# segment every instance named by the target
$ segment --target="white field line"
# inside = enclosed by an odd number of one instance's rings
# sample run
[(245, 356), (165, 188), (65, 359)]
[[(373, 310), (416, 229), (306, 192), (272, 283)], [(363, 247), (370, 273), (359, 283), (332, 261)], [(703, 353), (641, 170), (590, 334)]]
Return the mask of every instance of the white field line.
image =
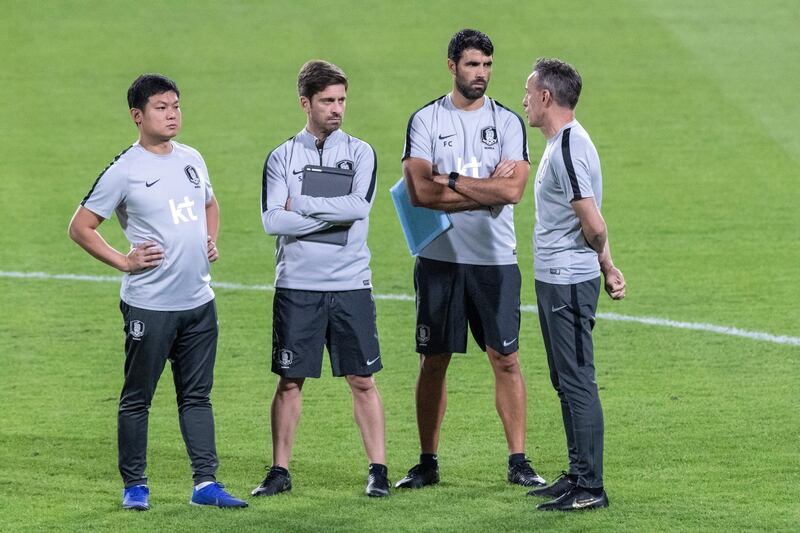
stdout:
[[(647, 325), (708, 332), (783, 345), (800, 346), (800, 337), (773, 334), (705, 323), (686, 322), (654, 317), (642, 317), (623, 315), (615, 313), (598, 313), (596, 317), (606, 320), (637, 323)], [(6, 278), (100, 282), (109, 282), (120, 283), (121, 277), (116, 276), (103, 276), (72, 274), (53, 274), (41, 272), (26, 272), (0, 271), (0, 278)], [(274, 287), (270, 285), (249, 285), (227, 282), (212, 282), (213, 287), (217, 289), (249, 291), (273, 291)], [(414, 296), (405, 294), (374, 294), (374, 298), (380, 300), (414, 301)], [(521, 311), (538, 314), (537, 307), (533, 305), (521, 305)]]

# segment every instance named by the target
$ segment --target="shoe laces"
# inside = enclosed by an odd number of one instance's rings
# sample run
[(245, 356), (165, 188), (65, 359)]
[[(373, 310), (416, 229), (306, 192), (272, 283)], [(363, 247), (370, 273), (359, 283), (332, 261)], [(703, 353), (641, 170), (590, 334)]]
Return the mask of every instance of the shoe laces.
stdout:
[(131, 496), (135, 498), (138, 498), (144, 495), (145, 496), (149, 495), (149, 488), (145, 485), (135, 485), (135, 486), (128, 488), (126, 492)]
[(518, 472), (530, 475), (536, 475), (535, 470), (531, 466), (531, 461), (527, 458), (516, 464), (512, 467)]
[(412, 467), (408, 472), (408, 476), (411, 476), (416, 475), (422, 472), (422, 471), (431, 470), (435, 470), (435, 467), (432, 467), (424, 465), (420, 463)]
[(209, 489), (211, 493), (218, 494), (222, 493), (223, 494), (227, 494), (224, 490), (224, 484), (215, 481), (210, 485), (204, 488)]
[(281, 472), (274, 468), (270, 467), (268, 467), (268, 472), (266, 477), (265, 478), (263, 483), (265, 484), (270, 481), (280, 477), (285, 477), (285, 475)]

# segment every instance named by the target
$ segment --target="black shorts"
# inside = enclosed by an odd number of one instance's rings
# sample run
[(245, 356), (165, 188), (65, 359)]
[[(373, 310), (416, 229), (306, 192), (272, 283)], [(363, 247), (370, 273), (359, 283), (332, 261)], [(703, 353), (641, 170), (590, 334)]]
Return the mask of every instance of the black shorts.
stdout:
[(321, 377), (323, 346), (328, 348), (333, 376), (358, 375), (370, 375), (382, 369), (381, 357), (376, 324), (376, 312), (371, 290), (367, 289), (362, 290), (327, 292), (295, 290), (278, 288), (275, 292), (273, 307), (272, 371), (283, 377), (292, 378)]
[(487, 345), (504, 356), (519, 350), (518, 339), (520, 327), (520, 301), (521, 277), (518, 265), (470, 265), (445, 262), (417, 257), (414, 274), (417, 310), (416, 335), (417, 352), (423, 354), (466, 353), (467, 324), (477, 344), (485, 351)]

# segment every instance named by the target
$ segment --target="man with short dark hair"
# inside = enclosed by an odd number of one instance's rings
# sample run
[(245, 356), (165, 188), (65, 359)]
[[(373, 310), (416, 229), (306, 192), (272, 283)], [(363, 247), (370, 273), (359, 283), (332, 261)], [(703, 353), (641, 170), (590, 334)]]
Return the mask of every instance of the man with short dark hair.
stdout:
[[(180, 92), (173, 81), (156, 73), (138, 77), (127, 91), (131, 117), (139, 131), (139, 140), (120, 154), (100, 175), (76, 211), (69, 225), (69, 236), (95, 258), (125, 273), (120, 293), (125, 335), (125, 377), (119, 404), (118, 423), (119, 467), (124, 482), (123, 503), (124, 509), (149, 510), (149, 490), (145, 473), (149, 406), (167, 360), (171, 362), (178, 403), (180, 427), (191, 462), (195, 484), (190, 503), (221, 507), (247, 507), (247, 503), (228, 494), (214, 477), (219, 463), (215, 447), (214, 420), (210, 401), (218, 331), (214, 294), (210, 286), (210, 263), (217, 260), (216, 240), (219, 226), (219, 209), (203, 159), (196, 150), (172, 140), (181, 130)], [(132, 249), (126, 255), (116, 250), (103, 239), (96, 228), (115, 211)]]
[[(367, 246), (368, 218), (374, 198), (376, 182), (376, 155), (370, 144), (341, 131), (348, 84), (344, 71), (329, 62), (316, 60), (305, 63), (298, 76), (299, 103), (308, 117), (304, 129), (276, 148), (266, 157), (262, 185), (262, 220), (266, 233), (276, 236), (276, 276), (273, 308), (272, 371), (280, 376), (271, 408), (272, 446), (272, 464), (263, 482), (251, 492), (255, 496), (268, 496), (291, 490), (292, 484), (288, 468), (301, 408), (301, 390), (307, 377), (320, 378), (324, 344), (329, 352), (333, 376), (344, 376), (352, 392), (355, 418), (361, 434), (369, 464), (366, 494), (373, 497), (389, 496), (386, 462), (383, 407), (373, 376), (382, 366), (377, 333), (375, 307), (371, 290), (370, 252)], [(307, 165), (353, 171), (350, 194), (331, 197), (316, 197), (302, 193), (302, 182)], [(344, 243), (321, 242), (311, 236), (332, 228), (347, 228)]]
[(548, 141), (537, 170), (535, 186), (536, 220), (534, 234), (535, 287), (541, 328), (552, 382), (560, 400), (570, 468), (551, 485), (530, 491), (529, 495), (553, 498), (537, 507), (541, 510), (559, 510), (566, 511), (607, 507), (609, 503), (603, 484), (603, 463), (604, 420), (595, 375), (592, 335), (599, 294), (601, 271), (605, 279), (605, 289), (612, 299), (623, 299), (626, 287), (623, 275), (614, 265), (609, 248), (606, 225), (600, 211), (602, 196), (602, 177), (598, 154), (587, 132), (575, 118), (575, 110), (582, 87), (581, 77), (572, 66), (557, 59), (539, 59), (527, 81), (523, 103), (530, 126), (539, 128)]
[(453, 352), (466, 353), (468, 327), (481, 350), (485, 351), (494, 373), (496, 408), (503, 425), (509, 453), (507, 481), (525, 486), (544, 486), (544, 480), (535, 472), (525, 454), (527, 407), (525, 384), (519, 361), (520, 296), (521, 278), (517, 262), (513, 207), (522, 197), (530, 169), (525, 128), (520, 117), (485, 94), (491, 76), (494, 49), (490, 38), (479, 31), (467, 29), (455, 33), (448, 46), (448, 66), (453, 79), (452, 92), (425, 105), (409, 119), (402, 166), (412, 204), (449, 212), (453, 227), (430, 243), (417, 257), (414, 274), (417, 303), (416, 347), (421, 359), (416, 392), (416, 410), (421, 452), (420, 460), (396, 486), (403, 488), (418, 488), (439, 482), (438, 455), (439, 434), (446, 407), (446, 373)]

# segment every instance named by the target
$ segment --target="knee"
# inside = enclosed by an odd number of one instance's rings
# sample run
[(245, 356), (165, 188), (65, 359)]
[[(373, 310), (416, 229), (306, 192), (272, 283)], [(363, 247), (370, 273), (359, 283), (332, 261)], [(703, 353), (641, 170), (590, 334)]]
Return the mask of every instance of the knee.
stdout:
[(177, 396), (177, 404), (180, 413), (183, 413), (186, 409), (200, 407), (210, 407), (211, 405), (209, 392), (194, 392)]
[(518, 355), (515, 353), (508, 355), (496, 355), (490, 354), (492, 365), (496, 372), (506, 375), (519, 374), (521, 373), (521, 369)]
[(357, 394), (366, 394), (370, 393), (376, 389), (375, 382), (373, 376), (369, 376), (347, 375), (346, 379), (354, 395)]
[(420, 373), (428, 377), (435, 379), (442, 379), (445, 377), (448, 366), (449, 365), (450, 357), (442, 355), (431, 356), (421, 355), (420, 364)]
[(303, 379), (297, 379), (287, 378), (281, 377), (278, 382), (276, 388), (276, 395), (291, 395), (300, 394), (304, 381)]

